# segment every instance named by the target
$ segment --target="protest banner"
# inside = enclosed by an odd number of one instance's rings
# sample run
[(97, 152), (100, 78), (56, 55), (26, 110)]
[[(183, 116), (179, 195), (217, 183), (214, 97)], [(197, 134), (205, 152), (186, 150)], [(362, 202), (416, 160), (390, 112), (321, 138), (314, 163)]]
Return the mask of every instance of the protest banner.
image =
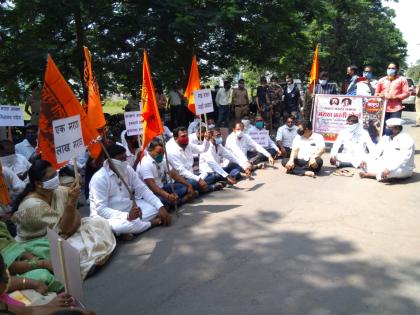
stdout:
[(199, 115), (209, 113), (214, 111), (212, 98), (211, 91), (208, 89), (204, 89), (200, 90), (196, 90), (193, 92), (194, 96), (195, 108), (196, 115)]
[(84, 300), (80, 264), (80, 256), (79, 251), (69, 244), (69, 242), (63, 239), (54, 231), (48, 228), (47, 231), (47, 236), (49, 241), (50, 247), (51, 260), (55, 277), (65, 286), (65, 291), (78, 301), (79, 306), (84, 307)]
[(269, 131), (267, 130), (251, 130), (253, 131), (249, 131), (248, 134), (255, 142), (264, 147), (268, 147), (269, 143)]
[(369, 96), (328, 95), (315, 95), (315, 104), (313, 114), (313, 131), (322, 134), (326, 142), (334, 142), (339, 132), (345, 128), (347, 119), (350, 115), (356, 115), (361, 123), (371, 136), (373, 141), (378, 141), (379, 136), (382, 134), (384, 114), (385, 107), (382, 99), (377, 97)]
[(85, 149), (82, 133), (81, 124), (79, 115), (73, 116), (61, 119), (55, 120), (52, 123), (53, 127), (54, 139), (55, 150), (56, 158), (58, 163), (62, 163), (70, 160), (74, 158), (84, 151)]
[(140, 111), (132, 111), (130, 112), (125, 112), (124, 114), (125, 124), (128, 136), (137, 135), (141, 135), (143, 130), (142, 121), (142, 116)]
[(0, 105), (0, 126), (24, 126), (24, 122), (23, 115), (21, 108), (18, 106)]

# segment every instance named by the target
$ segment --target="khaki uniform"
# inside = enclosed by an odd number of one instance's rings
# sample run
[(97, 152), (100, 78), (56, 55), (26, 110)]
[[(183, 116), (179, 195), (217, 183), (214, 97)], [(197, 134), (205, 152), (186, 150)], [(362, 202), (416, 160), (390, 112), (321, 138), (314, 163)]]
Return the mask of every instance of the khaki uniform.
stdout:
[(244, 89), (234, 88), (232, 94), (232, 104), (234, 108), (235, 114), (235, 118), (236, 120), (240, 120), (244, 115), (248, 115), (249, 113), (249, 99), (248, 94), (246, 89)]

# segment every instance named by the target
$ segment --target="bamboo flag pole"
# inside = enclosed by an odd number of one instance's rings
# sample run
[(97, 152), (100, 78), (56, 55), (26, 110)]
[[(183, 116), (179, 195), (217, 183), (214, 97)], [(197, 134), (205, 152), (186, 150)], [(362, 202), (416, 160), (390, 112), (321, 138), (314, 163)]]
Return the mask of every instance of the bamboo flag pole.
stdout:
[(207, 113), (204, 113), (204, 117), (205, 121), (206, 131), (208, 131), (208, 126), (207, 117)]
[(76, 182), (80, 183), (79, 182), (80, 180), (80, 176), (79, 174), (77, 160), (76, 158), (73, 158), (73, 163), (75, 178)]

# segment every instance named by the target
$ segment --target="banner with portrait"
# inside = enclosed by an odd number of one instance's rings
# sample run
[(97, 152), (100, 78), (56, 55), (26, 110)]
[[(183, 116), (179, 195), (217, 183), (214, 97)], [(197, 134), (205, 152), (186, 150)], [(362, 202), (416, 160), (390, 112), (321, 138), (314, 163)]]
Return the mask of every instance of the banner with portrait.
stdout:
[(313, 131), (322, 134), (326, 142), (334, 142), (339, 132), (346, 127), (347, 118), (351, 115), (355, 115), (359, 118), (359, 122), (363, 124), (364, 129), (368, 131), (372, 139), (375, 143), (379, 141), (384, 126), (385, 104), (382, 98), (371, 96), (359, 96), (337, 95), (316, 95), (314, 100), (313, 123)]

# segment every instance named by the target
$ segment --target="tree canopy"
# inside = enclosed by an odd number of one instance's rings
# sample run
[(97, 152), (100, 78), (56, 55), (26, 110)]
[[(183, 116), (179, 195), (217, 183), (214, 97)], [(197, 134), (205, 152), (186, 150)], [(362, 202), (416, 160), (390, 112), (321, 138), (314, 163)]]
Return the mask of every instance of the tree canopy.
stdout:
[(145, 0), (141, 1), (113, 0), (31, 0), (0, 0), (0, 100), (4, 102), (18, 102), (25, 98), (30, 82), (42, 80), (47, 54), (51, 54), (62, 72), (80, 96), (84, 93), (81, 86), (82, 66), (82, 46), (87, 46), (91, 50), (93, 65), (102, 93), (107, 94), (139, 87), (141, 80), (141, 58), (143, 49), (147, 49), (155, 81), (168, 87), (178, 80), (184, 86), (187, 78), (193, 52), (197, 53), (202, 79), (228, 72), (236, 73), (241, 66), (251, 69), (265, 69), (280, 75), (287, 73), (303, 78), (308, 74), (311, 65), (313, 50), (317, 43), (321, 43), (320, 58), (321, 69), (329, 71), (332, 80), (341, 81), (349, 64), (363, 65), (370, 64), (379, 72), (383, 72), (388, 61), (393, 60), (404, 63), (406, 55), (406, 43), (392, 21), (394, 11), (383, 6), (381, 0), (273, 0), (199, 0)]

